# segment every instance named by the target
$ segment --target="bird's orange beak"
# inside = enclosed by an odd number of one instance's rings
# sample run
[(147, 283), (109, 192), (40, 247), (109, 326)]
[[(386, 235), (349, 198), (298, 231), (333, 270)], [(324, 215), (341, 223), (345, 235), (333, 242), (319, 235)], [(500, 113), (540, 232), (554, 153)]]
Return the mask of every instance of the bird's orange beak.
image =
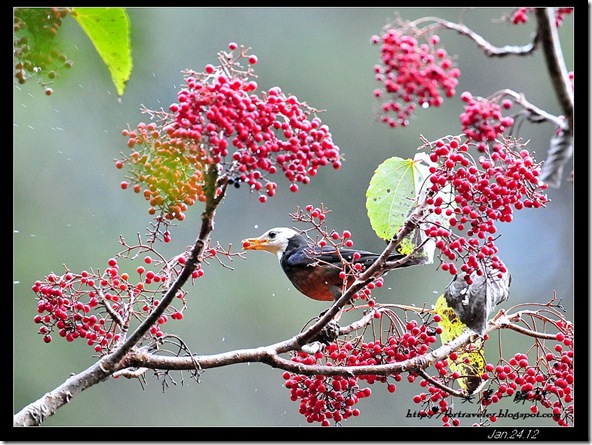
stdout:
[(268, 240), (267, 239), (257, 238), (250, 238), (242, 240), (242, 246), (243, 250), (266, 250), (266, 246), (268, 242)]

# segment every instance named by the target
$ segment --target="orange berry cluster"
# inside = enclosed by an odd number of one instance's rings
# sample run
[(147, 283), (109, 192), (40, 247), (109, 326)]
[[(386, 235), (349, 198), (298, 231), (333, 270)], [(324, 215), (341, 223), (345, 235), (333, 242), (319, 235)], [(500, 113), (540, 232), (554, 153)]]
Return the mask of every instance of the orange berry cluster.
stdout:
[[(195, 144), (190, 144), (179, 138), (170, 138), (162, 134), (162, 129), (152, 122), (148, 124), (139, 123), (135, 131), (124, 130), (122, 134), (128, 138), (128, 146), (133, 150), (132, 154), (125, 159), (116, 161), (116, 168), (123, 168), (126, 161), (132, 166), (133, 192), (141, 193), (149, 203), (148, 214), (155, 215), (159, 209), (166, 219), (183, 221), (185, 217), (185, 210), (197, 201), (205, 201), (206, 197), (203, 189), (203, 174), (202, 153), (199, 146)], [(128, 181), (122, 181), (121, 185), (122, 189), (127, 189), (129, 185)]]
[[(281, 171), (290, 182), (290, 191), (298, 191), (298, 183), (307, 185), (320, 167), (329, 165), (336, 169), (341, 167), (339, 147), (333, 143), (331, 133), (312, 109), (292, 95), (286, 96), (279, 87), (274, 87), (258, 96), (252, 66), (258, 62), (258, 58), (231, 41), (229, 51), (219, 54), (220, 65), (207, 64), (203, 72), (185, 71), (185, 85), (177, 94), (177, 103), (170, 104), (169, 111), (151, 112), (153, 118), (158, 117), (159, 124), (140, 124), (137, 131), (124, 130), (129, 145), (135, 152), (116, 164), (121, 167), (130, 160), (135, 190), (140, 191), (142, 182), (146, 187), (144, 194), (151, 202), (151, 209), (160, 207), (168, 218), (184, 219), (183, 208), (210, 196), (218, 196), (219, 191), (206, 190), (206, 171), (212, 171), (236, 187), (245, 182), (257, 194), (262, 203), (275, 194), (278, 185), (267, 177)], [(245, 58), (248, 66), (244, 69), (240, 63)], [(122, 188), (129, 187), (126, 181)]]

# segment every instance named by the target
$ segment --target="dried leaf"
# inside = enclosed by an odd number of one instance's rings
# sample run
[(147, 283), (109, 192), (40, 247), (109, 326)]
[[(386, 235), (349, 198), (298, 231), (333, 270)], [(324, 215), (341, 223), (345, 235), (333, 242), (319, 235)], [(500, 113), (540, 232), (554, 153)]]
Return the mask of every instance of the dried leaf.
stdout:
[(560, 187), (563, 170), (566, 163), (571, 159), (573, 152), (573, 134), (566, 132), (560, 130), (551, 140), (547, 158), (542, 169), (541, 180), (554, 188)]

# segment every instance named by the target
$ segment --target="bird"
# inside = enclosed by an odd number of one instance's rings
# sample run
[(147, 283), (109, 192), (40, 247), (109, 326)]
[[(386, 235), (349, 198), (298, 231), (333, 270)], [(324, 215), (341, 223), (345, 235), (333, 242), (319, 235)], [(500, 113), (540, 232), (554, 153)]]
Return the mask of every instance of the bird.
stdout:
[[(314, 300), (321, 301), (335, 301), (342, 295), (344, 280), (339, 274), (343, 269), (342, 259), (349, 262), (361, 263), (365, 268), (374, 263), (380, 255), (372, 252), (350, 248), (339, 248), (339, 252), (333, 246), (311, 246), (303, 235), (295, 230), (287, 227), (277, 227), (268, 230), (258, 237), (241, 240), (243, 250), (261, 250), (277, 255), (281, 268), (287, 277), (299, 292)], [(388, 261), (394, 261), (402, 259), (406, 256), (397, 252), (388, 256)], [(418, 260), (410, 259), (400, 267), (418, 264)], [(347, 285), (352, 284), (349, 280)]]
[(512, 276), (509, 271), (501, 273), (492, 273), (490, 266), (486, 266), (487, 273), (480, 274), (476, 272), (471, 273), (471, 285), (465, 280), (466, 272), (456, 275), (444, 292), (447, 305), (454, 310), (460, 322), (482, 337), (484, 336), (489, 318), (495, 307), (509, 298), (511, 281)]

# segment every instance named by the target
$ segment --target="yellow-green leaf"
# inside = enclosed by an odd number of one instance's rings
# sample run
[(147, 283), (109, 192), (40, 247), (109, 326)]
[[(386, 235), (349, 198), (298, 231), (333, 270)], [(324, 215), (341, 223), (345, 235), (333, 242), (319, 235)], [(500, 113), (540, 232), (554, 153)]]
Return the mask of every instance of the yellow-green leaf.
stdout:
[[(481, 375), (484, 373), (486, 364), (484, 356), (484, 343), (482, 337), (475, 337), (471, 343), (460, 348), (456, 351), (457, 355), (456, 361), (449, 358), (449, 366), (451, 371), (459, 374), (457, 381), (460, 387), (472, 395), (479, 388), (482, 383)], [(433, 311), (441, 317), (438, 323), (442, 331), (440, 335), (442, 344), (455, 339), (464, 332), (467, 327), (460, 319), (455, 312), (448, 304), (444, 294), (442, 294), (437, 300)]]
[(443, 345), (444, 344), (460, 336), (467, 327), (460, 319), (452, 308), (448, 304), (443, 293), (436, 301), (434, 308), (434, 312), (439, 315), (440, 315), (441, 319), (438, 323), (442, 329), (440, 336)]
[(370, 182), (366, 195), (366, 206), (372, 228), (380, 238), (388, 240), (392, 239), (404, 222), (415, 203), (415, 185), (414, 174), (416, 173), (413, 160), (393, 157), (383, 162), (376, 170)]
[(100, 56), (107, 66), (119, 96), (123, 95), (126, 84), (131, 75), (132, 67), (130, 32), (130, 22), (125, 8), (74, 8), (73, 15), (92, 42)]

